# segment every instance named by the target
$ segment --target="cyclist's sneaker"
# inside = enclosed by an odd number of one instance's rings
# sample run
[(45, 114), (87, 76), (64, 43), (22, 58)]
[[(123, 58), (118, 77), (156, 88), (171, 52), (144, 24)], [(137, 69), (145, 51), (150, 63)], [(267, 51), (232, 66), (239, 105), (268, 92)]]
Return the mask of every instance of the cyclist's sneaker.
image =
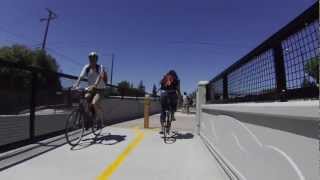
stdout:
[(93, 122), (90, 120), (86, 120), (85, 123), (85, 130), (89, 130), (89, 128), (93, 126)]
[(159, 133), (160, 134), (164, 134), (164, 130), (163, 123), (161, 123), (161, 129)]
[(86, 131), (89, 130), (90, 126), (89, 128), (89, 123), (87, 122), (85, 122), (85, 129)]

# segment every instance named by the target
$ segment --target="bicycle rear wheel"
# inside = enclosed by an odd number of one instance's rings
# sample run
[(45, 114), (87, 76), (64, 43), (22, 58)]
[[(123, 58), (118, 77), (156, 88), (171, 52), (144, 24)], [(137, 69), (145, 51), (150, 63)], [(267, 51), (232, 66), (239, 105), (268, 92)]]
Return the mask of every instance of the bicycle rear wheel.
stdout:
[(72, 111), (68, 118), (66, 122), (65, 133), (66, 139), (69, 145), (70, 144), (71, 146), (75, 146), (79, 144), (83, 136), (84, 130), (84, 117), (82, 113), (78, 109), (73, 111)]
[(167, 139), (168, 138), (169, 138), (171, 126), (171, 118), (170, 120), (171, 116), (171, 114), (168, 110), (168, 112), (166, 112), (166, 119), (164, 123), (164, 132), (163, 130), (164, 136), (164, 140), (166, 143)]
[(103, 127), (103, 115), (100, 116), (96, 114), (92, 119), (93, 124), (92, 127), (92, 132), (95, 136), (99, 136), (101, 134)]

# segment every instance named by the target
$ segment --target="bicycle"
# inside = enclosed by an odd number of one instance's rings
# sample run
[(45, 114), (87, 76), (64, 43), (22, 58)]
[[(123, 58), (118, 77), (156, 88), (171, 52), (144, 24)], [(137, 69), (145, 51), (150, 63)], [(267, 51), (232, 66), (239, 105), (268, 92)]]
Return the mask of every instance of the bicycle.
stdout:
[[(78, 106), (72, 110), (72, 111), (68, 117), (66, 122), (65, 129), (65, 134), (67, 142), (72, 146), (76, 146), (80, 143), (82, 138), (84, 135), (85, 130), (90, 128), (89, 126), (91, 126), (91, 131), (95, 136), (96, 137), (100, 135), (103, 128), (103, 113), (102, 111), (100, 116), (95, 112), (93, 108), (90, 108), (88, 101), (85, 96), (86, 93), (89, 92), (88, 89), (75, 89), (71, 91), (71, 94), (75, 94), (79, 97), (80, 95), (80, 101)], [(96, 92), (100, 92), (104, 90), (102, 89), (96, 89), (95, 88)]]
[(165, 144), (170, 137), (171, 131), (171, 124), (173, 120), (174, 116), (174, 112), (171, 108), (170, 104), (170, 100), (172, 99), (168, 98), (166, 103), (168, 104), (169, 109), (165, 110), (165, 121), (161, 124), (162, 126), (162, 130), (164, 137), (163, 137), (164, 139)]
[(171, 130), (171, 125), (173, 117), (173, 112), (172, 112), (168, 110), (166, 112), (166, 118), (163, 124), (163, 128), (162, 126), (164, 137), (164, 141), (167, 142), (167, 139), (170, 138)]

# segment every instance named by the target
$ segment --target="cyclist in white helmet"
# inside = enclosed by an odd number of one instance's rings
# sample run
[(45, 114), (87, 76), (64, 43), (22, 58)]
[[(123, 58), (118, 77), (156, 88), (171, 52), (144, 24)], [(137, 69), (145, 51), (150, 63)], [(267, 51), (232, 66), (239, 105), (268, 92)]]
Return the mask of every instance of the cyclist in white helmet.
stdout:
[(101, 93), (96, 91), (96, 89), (102, 89), (106, 87), (105, 82), (107, 82), (107, 74), (103, 66), (98, 64), (97, 65), (98, 57), (98, 56), (96, 52), (90, 52), (88, 58), (89, 56), (89, 64), (85, 65), (82, 70), (78, 79), (74, 85), (73, 88), (78, 88), (81, 80), (86, 77), (88, 81), (88, 92), (85, 96), (88, 100), (90, 103), (92, 108), (94, 108), (95, 112), (103, 112), (100, 103), (102, 97)]

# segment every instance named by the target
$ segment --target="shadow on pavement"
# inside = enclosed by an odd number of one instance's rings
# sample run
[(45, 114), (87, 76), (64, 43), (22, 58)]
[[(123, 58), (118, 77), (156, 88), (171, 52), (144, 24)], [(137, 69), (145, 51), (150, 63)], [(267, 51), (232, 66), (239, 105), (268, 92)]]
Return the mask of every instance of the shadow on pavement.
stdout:
[(59, 136), (61, 137), (55, 138), (55, 139), (43, 142), (37, 142), (32, 144), (31, 143), (32, 147), (20, 150), (16, 152), (0, 157), (0, 172), (9, 168), (27, 161), (54, 150), (66, 144), (68, 144), (67, 143), (64, 136)]
[(99, 144), (104, 145), (114, 145), (126, 140), (126, 135), (113, 135), (109, 133), (110, 134), (105, 135), (101, 135), (97, 137), (83, 139), (81, 143), (77, 146), (73, 147), (71, 147), (71, 150), (81, 150), (89, 147), (93, 145)]
[[(176, 142), (176, 140), (183, 139), (193, 139), (194, 137), (195, 136), (191, 133), (187, 133), (171, 132), (173, 133), (172, 136), (166, 138), (165, 143), (168, 144), (172, 144)], [(162, 137), (163, 139), (165, 138), (163, 137)]]
[(173, 136), (173, 138), (178, 139), (193, 139), (194, 137), (195, 136), (191, 133), (183, 133), (175, 132)]

